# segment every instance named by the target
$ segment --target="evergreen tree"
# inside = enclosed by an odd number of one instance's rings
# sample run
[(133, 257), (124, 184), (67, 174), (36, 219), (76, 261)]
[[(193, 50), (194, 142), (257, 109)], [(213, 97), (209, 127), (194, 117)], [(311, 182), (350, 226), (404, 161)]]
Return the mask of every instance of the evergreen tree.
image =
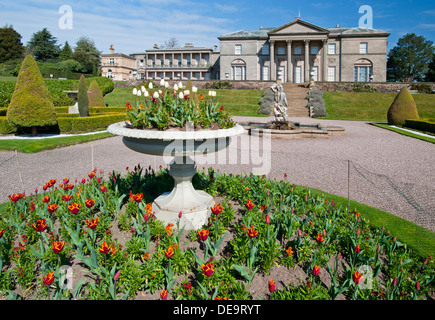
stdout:
[(93, 41), (89, 38), (82, 36), (84, 37), (80, 37), (76, 44), (75, 51), (74, 49), (73, 59), (77, 61), (82, 64), (86, 71), (86, 73), (91, 73), (98, 68), (101, 51), (98, 51)]
[(0, 63), (23, 57), (24, 47), (21, 41), (21, 35), (10, 26), (6, 25), (6, 26), (0, 29)]
[(28, 43), (28, 48), (33, 54), (36, 60), (41, 61), (46, 61), (50, 59), (54, 59), (58, 57), (60, 50), (59, 45), (56, 44), (57, 40), (46, 28), (41, 29), (43, 30), (37, 32), (32, 35), (31, 39)]
[(51, 97), (36, 63), (34, 59), (31, 55), (27, 55), (22, 64), (17, 80), (14, 93), (13, 94), (7, 112), (7, 119), (13, 124), (18, 127), (32, 127), (32, 135), (37, 135), (37, 127), (41, 127), (53, 125), (57, 124), (56, 113)]
[(62, 49), (59, 54), (59, 58), (62, 60), (68, 60), (72, 58), (72, 56), (73, 52), (71, 47), (69, 45), (68, 41), (66, 41)]
[(418, 36), (414, 33), (410, 33), (400, 38), (396, 46), (389, 51), (387, 63), (387, 74), (388, 80), (395, 81), (411, 82), (415, 80), (422, 81), (427, 70), (428, 63), (430, 62), (434, 53), (434, 49), (433, 42), (424, 38), (423, 36)]
[(425, 76), (425, 81), (428, 82), (435, 82), (435, 53), (431, 61), (428, 66), (428, 70)]
[(105, 105), (103, 95), (101, 90), (96, 80), (94, 78), (91, 83), (89, 89), (88, 98), (89, 102), (89, 106), (98, 106), (100, 107)]
[(89, 107), (88, 92), (85, 78), (83, 74), (82, 74), (79, 81), (78, 88), (78, 94), (77, 98), (79, 113), (80, 117), (88, 117), (89, 115)]

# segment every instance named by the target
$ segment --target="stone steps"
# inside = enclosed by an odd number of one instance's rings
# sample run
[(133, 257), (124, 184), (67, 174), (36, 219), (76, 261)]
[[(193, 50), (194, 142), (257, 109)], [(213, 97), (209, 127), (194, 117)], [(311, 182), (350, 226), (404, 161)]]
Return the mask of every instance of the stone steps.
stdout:
[(288, 107), (287, 113), (289, 117), (309, 117), (309, 111), (305, 106), (308, 104), (306, 99), (309, 89), (302, 84), (288, 83), (282, 83), (283, 90), (286, 95)]

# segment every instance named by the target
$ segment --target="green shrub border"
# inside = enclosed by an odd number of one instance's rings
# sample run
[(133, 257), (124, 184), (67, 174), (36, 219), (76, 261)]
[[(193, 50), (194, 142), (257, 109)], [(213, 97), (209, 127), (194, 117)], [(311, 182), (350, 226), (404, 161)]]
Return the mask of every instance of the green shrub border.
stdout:
[(435, 119), (406, 119), (405, 122), (405, 127), (422, 131), (428, 132), (435, 133)]
[(126, 119), (126, 113), (104, 113), (106, 114), (98, 115), (94, 114), (88, 117), (83, 117), (73, 116), (69, 115), (65, 117), (60, 117), (57, 119), (60, 132), (65, 133), (75, 133), (96, 131), (101, 130), (105, 130), (110, 124), (122, 121)]

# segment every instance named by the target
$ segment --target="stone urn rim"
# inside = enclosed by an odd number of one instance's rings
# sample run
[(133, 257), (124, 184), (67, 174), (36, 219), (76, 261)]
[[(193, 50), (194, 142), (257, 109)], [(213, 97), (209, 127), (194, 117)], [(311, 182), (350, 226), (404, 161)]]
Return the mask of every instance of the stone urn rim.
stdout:
[(126, 127), (126, 121), (121, 121), (108, 126), (107, 131), (110, 133), (128, 138), (150, 140), (162, 140), (166, 141), (173, 140), (201, 140), (225, 138), (239, 135), (243, 133), (245, 129), (240, 124), (236, 124), (233, 127), (225, 129), (206, 129), (187, 131), (182, 131), (178, 129), (160, 130), (153, 130), (130, 128)]

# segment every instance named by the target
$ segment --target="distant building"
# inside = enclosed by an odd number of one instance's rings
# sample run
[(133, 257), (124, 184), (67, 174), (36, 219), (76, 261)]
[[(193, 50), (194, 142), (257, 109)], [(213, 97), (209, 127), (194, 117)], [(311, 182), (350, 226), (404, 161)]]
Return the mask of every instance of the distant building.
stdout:
[(390, 34), (385, 31), (360, 27), (348, 28), (339, 27), (331, 28), (321, 28), (298, 18), (278, 28), (261, 28), (257, 30), (242, 30), (219, 36), (220, 44), (220, 53), (216, 45), (212, 48), (195, 47), (187, 42), (183, 48), (160, 48), (156, 45), (142, 53), (125, 54), (115, 53), (112, 45), (109, 53), (102, 55), (102, 75), (117, 80), (141, 79), (208, 80), (218, 79), (227, 80), (274, 81), (280, 79), (284, 82), (292, 82), (297, 83), (308, 82), (311, 78), (317, 81), (360, 82), (386, 82), (387, 39)]
[(371, 81), (386, 82), (387, 38), (390, 34), (385, 31), (365, 28), (342, 28), (338, 26), (334, 28), (323, 28), (316, 26), (297, 18), (296, 20), (277, 28), (261, 28), (257, 30), (246, 30), (229, 33), (220, 36), (220, 72), (222, 80), (275, 80), (280, 79), (284, 82), (307, 83), (311, 77), (316, 81), (365, 82)]
[(136, 68), (136, 58), (120, 53), (116, 53), (112, 44), (109, 50), (109, 54), (101, 54), (101, 68), (102, 76), (110, 78), (117, 81), (127, 81), (135, 78)]

